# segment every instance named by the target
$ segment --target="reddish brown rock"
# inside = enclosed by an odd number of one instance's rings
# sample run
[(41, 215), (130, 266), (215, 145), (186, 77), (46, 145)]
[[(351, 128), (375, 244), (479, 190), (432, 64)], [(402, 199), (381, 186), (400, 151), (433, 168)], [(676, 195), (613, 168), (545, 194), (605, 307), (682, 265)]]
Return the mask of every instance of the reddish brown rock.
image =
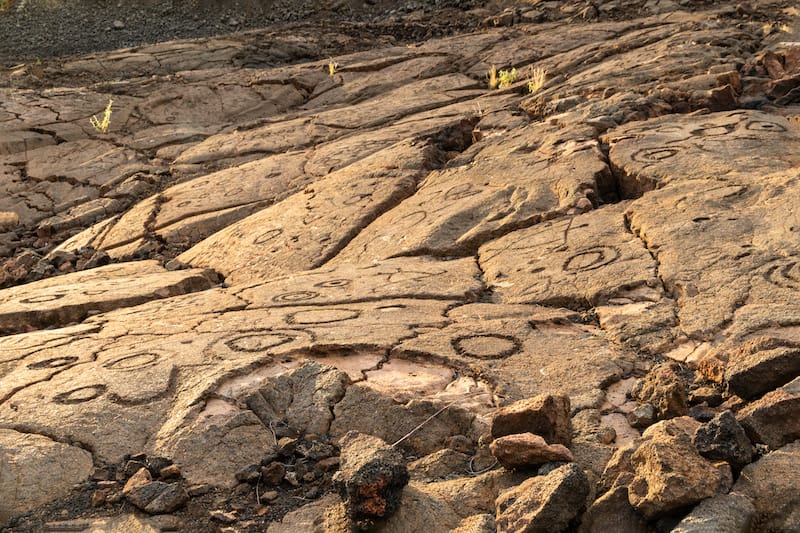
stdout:
[(685, 433), (676, 432), (672, 435), (659, 434), (641, 444), (631, 456), (631, 463), (634, 469), (635, 476), (629, 487), (629, 500), (633, 507), (648, 519), (653, 519), (674, 510), (693, 505), (717, 493), (723, 480), (720, 471), (698, 453)]
[(560, 444), (548, 445), (544, 438), (530, 433), (523, 433), (504, 436), (494, 440), (490, 445), (491, 452), (505, 468), (518, 468), (538, 465), (550, 462), (570, 462), (574, 460), (570, 450)]
[(656, 414), (659, 419), (671, 418), (688, 414), (688, 383), (681, 375), (682, 367), (674, 362), (668, 362), (655, 366), (645, 378), (636, 383), (631, 393), (636, 400), (643, 404), (652, 404), (656, 410)]
[(409, 480), (409, 475), (405, 464), (399, 451), (389, 446), (379, 438), (352, 431), (346, 434), (340, 439), (341, 455), (341, 468), (334, 478), (339, 492), (345, 502), (348, 515), (354, 521), (367, 524), (377, 519), (386, 519), (396, 511), (404, 488)]
[(498, 410), (492, 419), (491, 430), (492, 437), (496, 439), (508, 435), (524, 433), (531, 433), (542, 436), (547, 443), (570, 444), (572, 434), (569, 415), (570, 411), (570, 404), (568, 396), (557, 396), (546, 394), (519, 401)]

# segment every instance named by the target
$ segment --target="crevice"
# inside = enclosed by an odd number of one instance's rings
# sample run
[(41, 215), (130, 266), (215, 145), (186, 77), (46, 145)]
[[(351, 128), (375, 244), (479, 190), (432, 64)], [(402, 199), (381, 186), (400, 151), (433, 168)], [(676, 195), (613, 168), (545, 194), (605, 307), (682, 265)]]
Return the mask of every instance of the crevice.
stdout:
[(49, 439), (55, 442), (82, 449), (88, 452), (92, 455), (93, 462), (95, 462), (96, 453), (93, 447), (88, 443), (77, 440), (59, 436), (40, 427), (30, 424), (7, 424), (0, 427), (16, 431), (20, 433), (41, 436)]

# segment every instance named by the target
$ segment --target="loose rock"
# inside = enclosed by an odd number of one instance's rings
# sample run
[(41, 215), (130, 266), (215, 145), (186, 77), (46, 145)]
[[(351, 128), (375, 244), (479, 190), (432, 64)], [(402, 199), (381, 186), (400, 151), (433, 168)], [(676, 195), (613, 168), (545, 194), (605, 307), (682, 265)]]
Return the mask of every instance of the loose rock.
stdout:
[(341, 468), (334, 479), (340, 494), (344, 500), (348, 514), (354, 521), (368, 523), (376, 519), (385, 519), (395, 512), (399, 503), (403, 489), (409, 480), (409, 475), (400, 453), (378, 438), (356, 432), (349, 432), (340, 439), (341, 455)]
[(634, 387), (631, 394), (640, 403), (654, 405), (658, 419), (665, 419), (688, 414), (688, 383), (681, 375), (682, 369), (678, 363), (668, 362), (655, 366), (645, 378), (639, 381)]
[(734, 469), (740, 469), (753, 460), (755, 450), (744, 430), (731, 412), (726, 410), (696, 430), (692, 439), (694, 445), (702, 456), (712, 460), (729, 462)]
[(570, 450), (560, 444), (548, 445), (544, 438), (530, 433), (523, 433), (504, 436), (494, 440), (490, 445), (491, 452), (503, 466), (511, 469), (515, 468), (535, 466), (550, 462), (570, 462), (574, 460)]
[(498, 410), (492, 418), (491, 429), (492, 437), (496, 439), (508, 435), (524, 433), (533, 433), (542, 436), (547, 443), (555, 443), (569, 446), (572, 435), (569, 416), (570, 410), (569, 396), (540, 395), (535, 397), (519, 401)]
[(573, 519), (579, 515), (585, 506), (589, 491), (588, 480), (582, 469), (573, 463), (559, 467), (545, 476), (538, 476), (529, 479), (520, 485), (501, 494), (496, 501), (497, 509), (497, 523), (498, 531), (517, 531), (529, 533), (543, 532), (560, 532), (565, 530)]

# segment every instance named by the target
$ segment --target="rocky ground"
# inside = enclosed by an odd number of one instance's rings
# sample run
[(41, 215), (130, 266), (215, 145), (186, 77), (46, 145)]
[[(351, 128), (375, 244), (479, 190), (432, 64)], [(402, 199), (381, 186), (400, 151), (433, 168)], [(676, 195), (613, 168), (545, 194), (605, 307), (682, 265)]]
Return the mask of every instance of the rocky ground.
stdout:
[[(795, 532), (800, 527), (800, 13), (791, 1), (769, 0), (740, 3), (652, 0), (635, 2), (436, 5), (430, 3), (313, 8), (307, 20), (292, 23), (293, 4), (267, 28), (191, 40), (142, 44), (174, 35), (168, 23), (127, 40), (99, 39), (116, 51), (87, 40), (59, 58), (39, 34), (3, 48), (0, 94), (0, 522), (3, 531), (374, 531)], [(17, 3), (0, 16), (0, 26), (59, 16), (64, 6)], [(141, 26), (122, 7), (108, 11), (110, 36)], [(258, 4), (241, 3), (216, 16), (234, 30)], [(109, 102), (113, 101), (108, 131), (92, 128)], [(493, 67), (506, 73), (501, 87), (488, 81)], [(212, 24), (195, 27), (194, 37), (222, 31)], [(196, 5), (198, 20), (207, 20), (212, 3)]]

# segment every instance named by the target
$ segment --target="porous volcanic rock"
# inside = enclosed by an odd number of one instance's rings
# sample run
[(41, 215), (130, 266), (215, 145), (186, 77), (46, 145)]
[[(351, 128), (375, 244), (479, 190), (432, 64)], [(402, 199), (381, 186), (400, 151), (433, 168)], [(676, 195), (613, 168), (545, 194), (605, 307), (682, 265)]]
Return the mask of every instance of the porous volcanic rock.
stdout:
[(345, 502), (348, 516), (358, 523), (369, 523), (377, 519), (385, 519), (392, 515), (398, 507), (403, 489), (409, 481), (408, 471), (400, 453), (386, 444), (381, 439), (356, 432), (349, 432), (339, 439), (341, 450), (341, 468), (335, 478), (339, 492)]
[(580, 467), (573, 463), (559, 467), (545, 476), (534, 477), (500, 495), (497, 500), (497, 526), (499, 530), (527, 532), (564, 531), (572, 520), (580, 514), (585, 505), (589, 490), (587, 477)]
[(570, 401), (568, 396), (556, 396), (547, 394), (519, 401), (501, 408), (493, 416), (491, 426), (491, 433), (493, 438), (497, 439), (508, 435), (530, 433), (542, 436), (547, 443), (555, 443), (568, 446), (571, 442), (572, 432), (569, 415), (570, 409)]
[(570, 450), (560, 444), (548, 444), (541, 436), (530, 433), (522, 433), (500, 437), (491, 442), (490, 448), (492, 453), (504, 467), (509, 468), (529, 467), (550, 462), (570, 462), (574, 460)]

